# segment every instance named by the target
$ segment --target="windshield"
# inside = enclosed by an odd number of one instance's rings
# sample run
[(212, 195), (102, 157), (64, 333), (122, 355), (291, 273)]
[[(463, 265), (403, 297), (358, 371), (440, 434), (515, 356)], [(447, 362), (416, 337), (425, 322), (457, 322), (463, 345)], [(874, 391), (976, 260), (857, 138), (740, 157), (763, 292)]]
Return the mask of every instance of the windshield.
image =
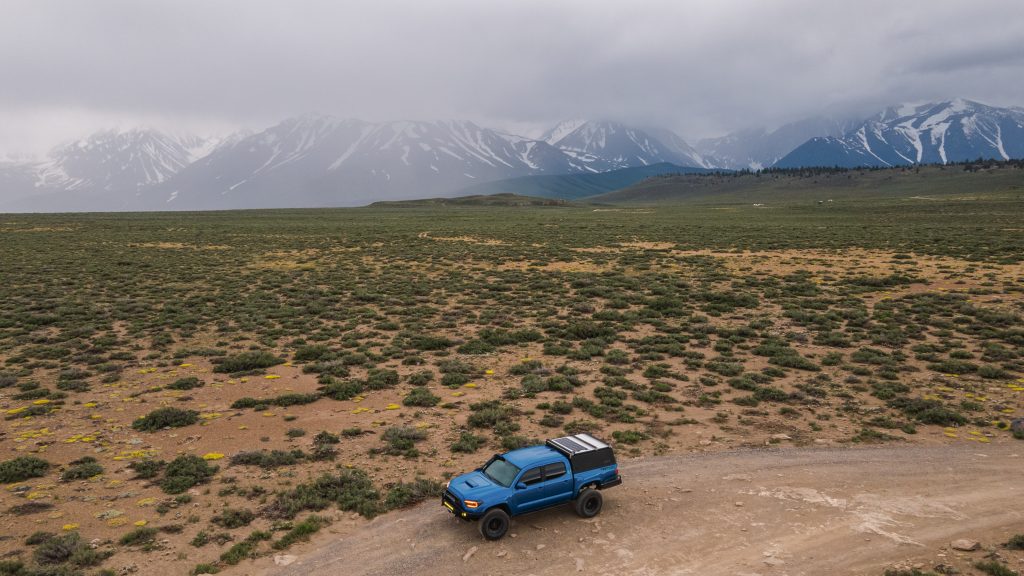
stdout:
[(505, 487), (510, 487), (512, 482), (516, 476), (520, 469), (512, 464), (499, 457), (496, 457), (482, 469), (482, 472), (493, 481)]

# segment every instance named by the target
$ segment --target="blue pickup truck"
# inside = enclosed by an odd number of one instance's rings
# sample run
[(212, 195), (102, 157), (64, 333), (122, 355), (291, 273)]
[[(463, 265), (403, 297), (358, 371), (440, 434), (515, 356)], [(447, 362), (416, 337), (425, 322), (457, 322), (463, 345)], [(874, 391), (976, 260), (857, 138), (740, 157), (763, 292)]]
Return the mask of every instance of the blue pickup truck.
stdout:
[(509, 530), (511, 517), (574, 501), (576, 513), (585, 519), (595, 516), (602, 510), (603, 500), (600, 490), (618, 485), (622, 482), (611, 446), (587, 434), (579, 434), (549, 440), (543, 445), (528, 447), (493, 456), (483, 467), (449, 480), (442, 498), (443, 506), (460, 519), (478, 521), (481, 534), (490, 541), (500, 539)]

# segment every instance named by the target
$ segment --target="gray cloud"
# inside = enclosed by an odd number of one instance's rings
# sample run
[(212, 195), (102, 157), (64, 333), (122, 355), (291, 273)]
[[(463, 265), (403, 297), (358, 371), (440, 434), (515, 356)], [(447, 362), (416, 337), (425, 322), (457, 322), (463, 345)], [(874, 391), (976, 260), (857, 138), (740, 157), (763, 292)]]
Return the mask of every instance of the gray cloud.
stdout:
[(622, 2), (583, 0), (280, 1), (242, 0), (15, 0), (5, 3), (0, 36), (0, 153), (43, 146), (103, 125), (143, 123), (212, 131), (234, 126), (260, 127), (305, 110), (366, 119), (423, 118), (467, 118), (505, 126), (543, 125), (568, 117), (610, 118), (671, 127), (690, 139), (756, 125), (768, 126), (820, 113), (868, 113), (885, 104), (963, 96), (999, 105), (1024, 104), (1024, 63), (1019, 40), (1024, 37), (1024, 5), (1017, 0), (979, 1), (969, 7), (957, 2), (866, 0), (839, 3), (804, 0), (693, 2), (666, 1)]

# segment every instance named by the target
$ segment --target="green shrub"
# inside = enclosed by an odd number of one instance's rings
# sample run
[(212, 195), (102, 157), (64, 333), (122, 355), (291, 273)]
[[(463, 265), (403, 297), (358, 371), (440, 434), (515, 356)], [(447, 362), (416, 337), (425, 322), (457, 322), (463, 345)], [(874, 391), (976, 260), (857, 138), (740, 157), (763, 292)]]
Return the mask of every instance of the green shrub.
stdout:
[(473, 453), (487, 441), (484, 437), (475, 435), (469, 432), (462, 432), (458, 440), (452, 444), (451, 449), (453, 452), (462, 453)]
[(165, 407), (154, 410), (145, 416), (135, 420), (132, 424), (132, 428), (139, 431), (152, 432), (167, 428), (184, 427), (198, 422), (199, 412), (192, 410), (184, 410), (172, 407)]
[(316, 361), (328, 355), (330, 351), (326, 345), (319, 344), (317, 345), (307, 345), (298, 347), (293, 356), (293, 361), (297, 363)]
[(43, 540), (33, 552), (33, 558), (37, 564), (45, 566), (61, 564), (70, 561), (73, 555), (82, 548), (89, 548), (88, 543), (84, 542), (78, 532), (71, 532), (63, 535), (56, 536)]
[(390, 455), (400, 455), (409, 458), (415, 457), (419, 455), (418, 451), (415, 447), (415, 443), (426, 439), (427, 435), (425, 431), (410, 427), (390, 427), (384, 433), (382, 437), (385, 443), (385, 447), (377, 451)]
[(373, 368), (368, 371), (368, 375), (365, 384), (366, 388), (370, 390), (379, 390), (391, 388), (399, 383), (399, 376), (396, 370)]
[(155, 460), (147, 459), (134, 461), (129, 464), (129, 468), (135, 472), (134, 479), (148, 479), (156, 477), (162, 469), (166, 466), (166, 462), (162, 460)]
[(614, 431), (611, 436), (618, 442), (625, 444), (635, 444), (640, 442), (649, 438), (649, 435), (643, 432), (627, 430), (625, 431)]
[(258, 466), (264, 469), (271, 469), (283, 466), (290, 466), (296, 464), (306, 456), (301, 450), (292, 450), (287, 452), (279, 450), (275, 450), (269, 451), (264, 450), (260, 451), (246, 451), (238, 453), (232, 456), (229, 463), (233, 466), (245, 465)]
[(204, 384), (198, 377), (185, 377), (177, 380), (167, 386), (168, 389), (187, 391), (197, 388), (202, 387)]
[(207, 482), (219, 468), (212, 466), (200, 457), (193, 455), (181, 455), (167, 465), (164, 478), (161, 482), (161, 488), (168, 494), (179, 494), (197, 485)]
[(60, 480), (66, 482), (76, 480), (87, 479), (103, 473), (103, 467), (97, 463), (95, 458), (87, 456), (73, 462), (69, 468), (61, 474)]
[(355, 380), (348, 380), (344, 381), (332, 381), (320, 387), (321, 393), (325, 396), (335, 400), (342, 401), (351, 399), (363, 392), (365, 387), (362, 382)]
[(272, 544), (272, 548), (276, 550), (284, 550), (296, 542), (307, 541), (311, 535), (317, 532), (322, 528), (330, 524), (330, 520), (322, 516), (311, 515), (292, 527), (286, 534)]
[(256, 517), (254, 513), (247, 509), (241, 509), (225, 508), (218, 514), (211, 518), (211, 522), (216, 525), (226, 529), (233, 529), (249, 525)]
[(256, 557), (256, 549), (261, 541), (268, 540), (272, 537), (270, 533), (259, 531), (254, 531), (243, 541), (236, 544), (220, 555), (220, 560), (229, 565), (236, 565), (243, 560)]
[(139, 527), (123, 535), (119, 540), (119, 544), (125, 546), (137, 546), (148, 545), (153, 543), (158, 532), (157, 528), (145, 527)]
[(1016, 550), (1024, 550), (1024, 534), (1016, 534), (1009, 539), (1005, 544), (1005, 548)]
[(191, 572), (191, 576), (198, 576), (206, 574), (216, 574), (220, 572), (220, 569), (215, 564), (205, 563), (200, 563), (195, 566)]
[(1019, 576), (1018, 572), (1011, 569), (1005, 565), (995, 560), (987, 560), (975, 562), (974, 567), (982, 572), (991, 576)]
[(20, 456), (8, 461), (0, 462), (0, 483), (8, 483), (21, 482), (33, 478), (43, 477), (51, 466), (48, 462), (39, 458), (30, 456)]
[(435, 406), (440, 402), (441, 398), (433, 394), (426, 387), (415, 387), (403, 399), (403, 405), (408, 406), (431, 407)]
[(390, 510), (411, 506), (428, 499), (440, 498), (445, 486), (437, 481), (421, 478), (417, 478), (412, 482), (400, 482), (389, 489), (384, 501), (384, 506)]
[(218, 373), (233, 373), (254, 371), (263, 369), (283, 363), (285, 360), (267, 351), (251, 351), (214, 360), (214, 371)]
[(291, 519), (303, 511), (318, 511), (327, 508), (332, 502), (343, 510), (357, 512), (366, 517), (372, 517), (381, 511), (380, 496), (365, 472), (357, 469), (343, 470), (337, 475), (325, 474), (308, 483), (301, 484), (289, 491), (278, 494), (274, 501), (262, 510), (263, 514), (272, 519)]

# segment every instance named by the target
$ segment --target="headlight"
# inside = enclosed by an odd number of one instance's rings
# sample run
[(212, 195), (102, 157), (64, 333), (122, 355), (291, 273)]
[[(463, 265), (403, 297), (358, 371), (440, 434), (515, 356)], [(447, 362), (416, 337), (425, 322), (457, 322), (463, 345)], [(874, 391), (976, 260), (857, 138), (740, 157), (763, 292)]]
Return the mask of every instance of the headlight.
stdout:
[(464, 503), (467, 508), (474, 509), (479, 507), (481, 503), (478, 501), (468, 500), (464, 500)]

